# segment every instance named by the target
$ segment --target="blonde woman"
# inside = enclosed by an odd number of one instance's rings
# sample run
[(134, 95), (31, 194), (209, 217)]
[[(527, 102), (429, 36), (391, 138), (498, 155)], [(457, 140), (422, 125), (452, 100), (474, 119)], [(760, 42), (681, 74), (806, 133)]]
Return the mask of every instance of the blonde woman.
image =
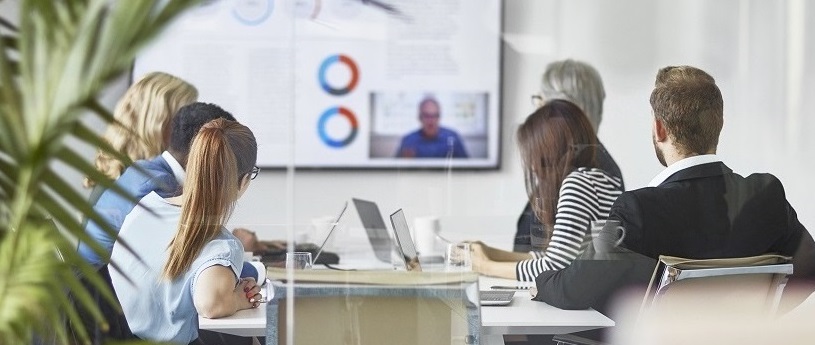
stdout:
[[(164, 151), (168, 144), (170, 135), (169, 126), (171, 119), (182, 106), (195, 102), (198, 96), (198, 92), (196, 88), (182, 79), (163, 72), (153, 72), (146, 75), (128, 89), (114, 110), (114, 118), (122, 124), (113, 124), (108, 127), (103, 138), (115, 149), (125, 154), (133, 161), (155, 157)], [(99, 151), (96, 156), (95, 165), (100, 172), (113, 179), (117, 179), (126, 167), (122, 162), (106, 153)], [(83, 185), (87, 188), (92, 188), (96, 182), (86, 177)]]
[(253, 134), (247, 127), (233, 121), (218, 118), (204, 125), (192, 143), (187, 166), (187, 176), (183, 193), (178, 197), (163, 198), (155, 193), (148, 194), (126, 218), (117, 241), (113, 248), (111, 259), (122, 271), (110, 269), (112, 282), (128, 323), (134, 335), (147, 340), (186, 344), (198, 338), (198, 316), (213, 318), (229, 316), (240, 310), (258, 307), (260, 302), (259, 288), (252, 278), (240, 279), (243, 250), (242, 243), (224, 227), (238, 199), (246, 190), (256, 174), (257, 143)]

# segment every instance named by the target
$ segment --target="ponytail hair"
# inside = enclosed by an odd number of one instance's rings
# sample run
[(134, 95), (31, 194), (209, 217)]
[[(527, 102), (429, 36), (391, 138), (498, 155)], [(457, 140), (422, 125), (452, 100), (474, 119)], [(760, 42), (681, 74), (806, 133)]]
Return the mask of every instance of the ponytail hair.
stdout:
[(217, 236), (230, 216), (237, 200), (241, 182), (254, 168), (257, 156), (257, 145), (254, 135), (247, 127), (236, 122), (223, 119), (216, 119), (204, 125), (192, 142), (186, 170), (187, 175), (185, 183), (180, 221), (174, 238), (169, 245), (170, 253), (164, 268), (164, 276), (172, 281), (187, 270), (206, 244)]

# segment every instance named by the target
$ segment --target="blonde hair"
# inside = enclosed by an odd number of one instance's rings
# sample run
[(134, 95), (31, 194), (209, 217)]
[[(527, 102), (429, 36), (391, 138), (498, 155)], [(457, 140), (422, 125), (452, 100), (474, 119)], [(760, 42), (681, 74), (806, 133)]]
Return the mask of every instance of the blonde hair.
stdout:
[[(114, 119), (119, 122), (109, 125), (103, 137), (114, 149), (128, 156), (132, 161), (154, 157), (167, 148), (165, 140), (173, 116), (182, 106), (195, 102), (198, 96), (198, 92), (196, 88), (182, 79), (163, 72), (154, 72), (148, 74), (130, 87), (118, 103), (114, 111)], [(125, 168), (125, 164), (109, 154), (99, 150), (96, 155), (95, 166), (101, 172), (112, 179), (118, 178)], [(87, 176), (83, 184), (87, 188), (93, 187), (96, 183)]]
[(257, 156), (257, 143), (255, 137), (247, 127), (236, 122), (223, 119), (216, 119), (204, 125), (192, 142), (187, 167), (187, 177), (185, 182), (180, 220), (175, 236), (169, 246), (170, 254), (163, 271), (164, 276), (172, 281), (188, 269), (206, 244), (217, 236), (230, 216), (237, 200), (241, 182), (254, 168)]

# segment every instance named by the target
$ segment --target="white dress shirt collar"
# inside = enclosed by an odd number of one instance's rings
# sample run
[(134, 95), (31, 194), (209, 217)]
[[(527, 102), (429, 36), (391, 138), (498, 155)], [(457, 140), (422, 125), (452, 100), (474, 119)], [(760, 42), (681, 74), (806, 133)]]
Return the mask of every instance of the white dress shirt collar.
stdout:
[(692, 167), (704, 164), (716, 162), (721, 162), (717, 155), (713, 154), (707, 154), (703, 155), (700, 155), (689, 157), (673, 163), (653, 178), (648, 185), (650, 187), (657, 187), (674, 174), (682, 170)]
[(186, 176), (185, 170), (183, 168), (180, 164), (168, 151), (164, 151), (161, 155), (165, 160), (171, 168), (173, 174), (179, 186), (183, 187)]

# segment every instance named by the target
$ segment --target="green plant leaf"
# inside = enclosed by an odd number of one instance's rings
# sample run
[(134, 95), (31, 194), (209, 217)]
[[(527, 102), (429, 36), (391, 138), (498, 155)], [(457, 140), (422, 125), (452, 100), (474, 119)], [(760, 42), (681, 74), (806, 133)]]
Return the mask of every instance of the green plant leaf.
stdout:
[[(58, 327), (52, 328), (54, 322), (41, 322), (43, 320), (53, 320), (56, 311), (54, 299), (67, 299), (64, 293), (58, 293), (64, 289), (64, 280), (55, 278), (54, 273), (71, 269), (54, 255), (54, 248), (58, 247), (59, 238), (51, 230), (30, 220), (21, 228), (8, 234), (0, 244), (0, 267), (0, 333), (7, 344), (18, 344), (30, 343), (32, 333), (26, 330), (33, 330), (45, 334), (49, 332), (59, 332)], [(31, 322), (38, 319), (40, 322)]]
[[(139, 200), (129, 193), (124, 189), (116, 184), (105, 175), (97, 170), (91, 163), (84, 160), (81, 155), (80, 155), (68, 147), (63, 147), (62, 150), (55, 155), (55, 159), (60, 161), (73, 168), (83, 175), (90, 177), (93, 181), (98, 181), (98, 184), (116, 193), (120, 196), (129, 201), (137, 204)], [(105, 142), (100, 137), (99, 140)]]
[[(88, 176), (96, 176), (101, 185), (123, 194), (111, 181), (95, 171), (93, 164), (65, 146), (66, 138), (72, 137), (116, 154), (109, 145), (80, 123), (83, 110), (91, 110), (107, 123), (116, 123), (112, 115), (95, 100), (105, 85), (127, 71), (139, 49), (160, 32), (174, 17), (198, 1), (192, 0), (150, 0), (128, 1), (89, 0), (53, 1), (49, 0), (21, 0), (19, 26), (14, 25), (0, 14), (0, 25), (3, 31), (0, 37), (0, 344), (29, 343), (33, 333), (50, 334), (56, 341), (67, 342), (63, 319), (78, 320), (74, 304), (58, 291), (74, 291), (76, 305), (88, 310), (91, 317), (103, 322), (91, 299), (76, 277), (83, 276), (95, 286), (105, 284), (74, 250), (71, 240), (89, 241), (76, 214), (81, 213), (89, 219), (105, 224), (80, 193), (53, 171), (50, 164), (58, 160)], [(46, 227), (43, 218), (50, 216), (64, 228)], [(100, 290), (107, 300), (114, 300), (110, 291), (103, 286)], [(91, 246), (98, 251), (103, 250), (94, 242)], [(83, 332), (76, 330), (80, 338), (86, 338)]]
[[(72, 132), (73, 136), (78, 139), (95, 147), (120, 161), (126, 166), (128, 166), (132, 164), (130, 157), (124, 153), (115, 149), (110, 143), (80, 122), (72, 124), (74, 125)], [(87, 173), (78, 167), (75, 167), (82, 172)], [(96, 170), (94, 166), (92, 170)]]

